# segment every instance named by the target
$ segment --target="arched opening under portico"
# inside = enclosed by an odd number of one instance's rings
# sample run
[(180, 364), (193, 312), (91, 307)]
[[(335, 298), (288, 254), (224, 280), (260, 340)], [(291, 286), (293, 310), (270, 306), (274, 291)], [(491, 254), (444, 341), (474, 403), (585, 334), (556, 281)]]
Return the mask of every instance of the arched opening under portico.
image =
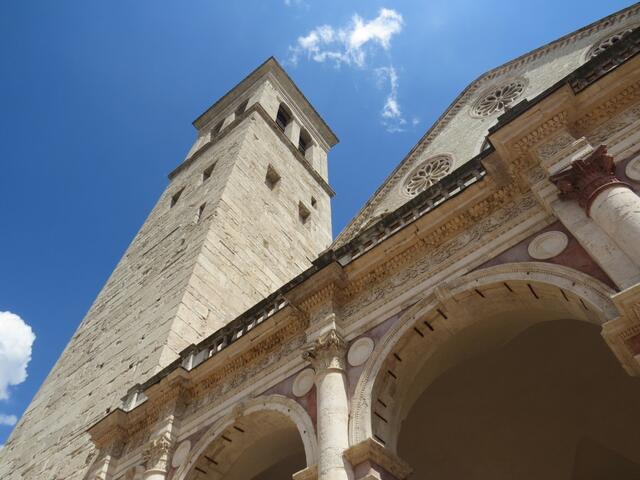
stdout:
[(284, 401), (275, 408), (259, 405), (247, 408), (242, 413), (218, 422), (204, 438), (200, 441), (183, 473), (178, 472), (175, 478), (182, 480), (266, 480), (276, 478), (292, 478), (293, 474), (302, 470), (315, 463), (315, 442), (312, 423), (301, 408), (290, 401)]
[(461, 477), (469, 480), (500, 479), (568, 479), (615, 478), (620, 480), (640, 478), (640, 430), (636, 427), (640, 421), (640, 382), (626, 374), (600, 335), (600, 326), (606, 319), (599, 305), (583, 293), (579, 278), (560, 285), (530, 277), (500, 277), (500, 281), (483, 280), (480, 274), (461, 288), (454, 287), (450, 297), (443, 302), (434, 302), (407, 316), (408, 322), (399, 330), (376, 371), (376, 379), (371, 394), (371, 436), (408, 462), (415, 469), (411, 478), (441, 480)]

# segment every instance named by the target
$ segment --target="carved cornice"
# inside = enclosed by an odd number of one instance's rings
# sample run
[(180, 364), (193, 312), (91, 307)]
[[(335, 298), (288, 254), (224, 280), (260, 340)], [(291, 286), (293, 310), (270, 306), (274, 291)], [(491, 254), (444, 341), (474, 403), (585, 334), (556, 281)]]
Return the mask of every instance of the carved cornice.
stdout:
[(373, 439), (369, 438), (353, 446), (346, 450), (344, 455), (354, 468), (358, 465), (367, 462), (371, 462), (381, 467), (393, 476), (397, 480), (403, 480), (409, 476), (413, 470), (407, 463), (382, 445)]
[(328, 370), (345, 370), (346, 366), (346, 359), (347, 344), (339, 333), (335, 329), (331, 329), (325, 336), (317, 340), (310, 346), (306, 348), (303, 354), (304, 359), (310, 361), (316, 372), (320, 372)]
[(428, 233), (403, 251), (392, 257), (388, 257), (367, 273), (357, 278), (352, 279), (344, 293), (345, 298), (350, 298), (365, 290), (383, 279), (388, 277), (427, 253), (444, 244), (463, 232), (470, 230), (472, 226), (477, 225), (480, 220), (487, 217), (509, 203), (515, 198), (521, 196), (520, 190), (516, 184), (510, 184), (497, 189), (485, 199), (479, 201), (469, 209), (452, 214), (448, 220)]
[(615, 164), (612, 156), (608, 155), (606, 146), (601, 145), (586, 158), (575, 160), (569, 168), (549, 177), (550, 181), (558, 187), (561, 199), (570, 200), (577, 200), (580, 206), (584, 208), (588, 216), (592, 203), (599, 194), (607, 189), (618, 186), (629, 186), (615, 176)]
[(541, 124), (537, 128), (515, 142), (514, 147), (515, 150), (520, 153), (525, 153), (533, 146), (539, 143), (551, 134), (564, 127), (565, 127), (568, 121), (568, 112), (562, 111)]

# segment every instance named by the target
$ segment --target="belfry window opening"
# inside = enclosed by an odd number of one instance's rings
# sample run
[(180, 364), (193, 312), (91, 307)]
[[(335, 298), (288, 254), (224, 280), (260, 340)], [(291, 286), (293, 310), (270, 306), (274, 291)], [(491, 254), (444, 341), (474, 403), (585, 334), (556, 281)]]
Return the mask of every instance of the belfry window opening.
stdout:
[(284, 132), (286, 128), (291, 121), (292, 120), (292, 116), (288, 108), (284, 104), (280, 104), (276, 117), (276, 123), (279, 128)]

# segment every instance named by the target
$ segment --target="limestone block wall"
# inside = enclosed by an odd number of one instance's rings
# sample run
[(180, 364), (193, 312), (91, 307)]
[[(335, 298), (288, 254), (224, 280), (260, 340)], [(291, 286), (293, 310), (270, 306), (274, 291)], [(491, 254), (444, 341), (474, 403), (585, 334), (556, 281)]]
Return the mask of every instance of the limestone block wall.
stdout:
[[(178, 352), (212, 333), (303, 270), (331, 241), (329, 197), (260, 114), (253, 111), (242, 120), (233, 124), (224, 135), (175, 176), (124, 255), (0, 454), (0, 479), (82, 479), (93, 460), (94, 452), (85, 430), (118, 404), (129, 388), (146, 379), (175, 359)], [(272, 190), (264, 183), (268, 164), (276, 169), (282, 178)], [(299, 204), (302, 200), (311, 213), (305, 222), (300, 219)], [(203, 172), (215, 164), (210, 177), (203, 180)]]

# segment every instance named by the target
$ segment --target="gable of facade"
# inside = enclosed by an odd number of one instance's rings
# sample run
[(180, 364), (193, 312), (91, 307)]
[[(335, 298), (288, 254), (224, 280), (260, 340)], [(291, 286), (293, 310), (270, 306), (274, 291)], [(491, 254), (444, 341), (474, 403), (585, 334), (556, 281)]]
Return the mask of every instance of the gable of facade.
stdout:
[(336, 238), (333, 246), (339, 246), (350, 240), (360, 231), (365, 229), (453, 171), (459, 168), (482, 152), (488, 145), (487, 135), (501, 114), (518, 103), (535, 97), (636, 27), (640, 25), (640, 6), (636, 5), (618, 12), (487, 72), (474, 81), (461, 93), (393, 171), (363, 207)]

